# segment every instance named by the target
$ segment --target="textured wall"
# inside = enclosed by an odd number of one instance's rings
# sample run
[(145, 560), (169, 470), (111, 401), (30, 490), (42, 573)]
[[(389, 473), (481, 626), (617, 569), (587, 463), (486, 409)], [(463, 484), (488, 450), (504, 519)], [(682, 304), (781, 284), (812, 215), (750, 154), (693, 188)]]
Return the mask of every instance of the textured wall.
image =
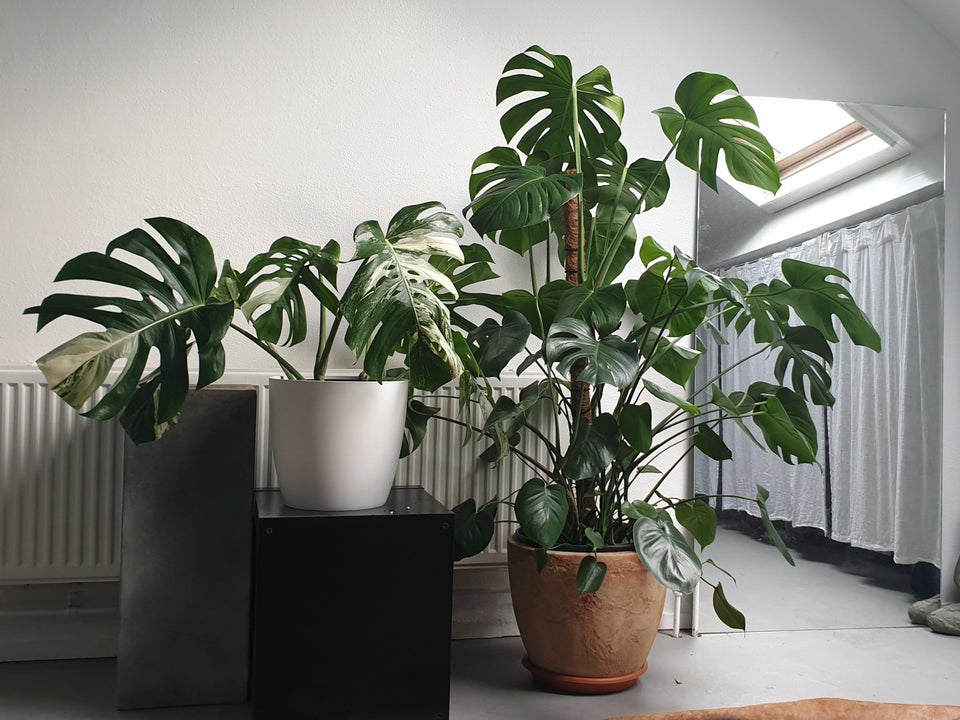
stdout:
[[(416, 0), (338, 2), (226, 0), (87, 0), (0, 0), (0, 237), (4, 278), (0, 288), (0, 365), (23, 366), (77, 329), (66, 323), (35, 338), (32, 319), (18, 313), (50, 291), (50, 280), (64, 258), (94, 248), (152, 215), (169, 213), (193, 224), (212, 239), (220, 257), (246, 258), (283, 233), (309, 240), (348, 239), (356, 222), (375, 217), (385, 220), (402, 204), (434, 198), (457, 210), (466, 203), (466, 182), (472, 158), (500, 141), (492, 93), (504, 60), (533, 43), (570, 55), (581, 72), (604, 62), (627, 102), (626, 143), (635, 154), (658, 156), (666, 149), (648, 109), (668, 103), (677, 80), (695, 68), (727, 73), (748, 93), (943, 107), (949, 120), (960, 108), (956, 79), (960, 53), (897, 0), (775, 0), (685, 0), (675, 3), (612, 0), (603, 4), (550, 0), (463, 2)], [(673, 203), (651, 215), (644, 229), (664, 243), (693, 246), (694, 182), (686, 175), (676, 182)], [(960, 208), (948, 205), (946, 308), (960, 307), (960, 252), (956, 240)], [(960, 507), (960, 447), (947, 445), (945, 506)], [(228, 350), (232, 368), (269, 367), (264, 358), (235, 338)], [(947, 188), (960, 181), (960, 133), (947, 138)], [(960, 403), (957, 362), (947, 355), (946, 408)], [(960, 348), (960, 325), (947, 316), (946, 348)], [(960, 519), (947, 522), (947, 547), (960, 548)], [(306, 348), (295, 361), (308, 365)], [(952, 418), (944, 431), (955, 436)]]

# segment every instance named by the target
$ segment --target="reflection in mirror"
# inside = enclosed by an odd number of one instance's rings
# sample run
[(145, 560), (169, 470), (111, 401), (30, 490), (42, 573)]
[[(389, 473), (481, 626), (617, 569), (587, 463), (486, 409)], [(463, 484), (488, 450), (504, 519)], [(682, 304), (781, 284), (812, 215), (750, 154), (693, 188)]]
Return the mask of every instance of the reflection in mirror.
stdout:
[[(695, 460), (694, 483), (697, 494), (755, 497), (758, 483), (770, 490), (769, 508), (798, 565), (791, 568), (764, 540), (755, 503), (730, 497), (711, 501), (721, 509), (721, 527), (708, 555), (738, 580), (727, 596), (747, 616), (747, 630), (908, 626), (909, 604), (939, 592), (940, 541), (943, 212), (944, 115), (941, 110), (752, 98), (762, 129), (776, 149), (785, 185), (776, 197), (759, 195), (723, 182), (719, 194), (700, 187), (697, 246), (699, 264), (724, 276), (741, 277), (750, 284), (773, 280), (785, 257), (835, 267), (850, 278), (850, 290), (876, 326), (884, 344), (878, 356), (842, 339), (833, 360), (833, 407), (814, 417), (820, 435), (819, 465), (786, 466), (734, 424), (724, 428), (724, 440), (733, 452), (733, 461), (718, 463), (701, 455)], [(706, 357), (700, 364), (697, 388), (714, 376), (710, 371), (752, 354), (752, 338), (727, 327), (723, 342), (704, 337)], [(773, 375), (774, 359), (758, 355), (719, 380), (727, 395)], [(727, 631), (712, 612), (702, 612), (695, 632)]]

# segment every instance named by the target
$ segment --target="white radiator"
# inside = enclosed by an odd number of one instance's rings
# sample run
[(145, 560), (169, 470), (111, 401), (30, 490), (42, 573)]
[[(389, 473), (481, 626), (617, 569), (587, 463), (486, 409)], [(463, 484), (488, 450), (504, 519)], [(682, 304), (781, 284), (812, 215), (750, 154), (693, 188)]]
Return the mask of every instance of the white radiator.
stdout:
[(123, 433), (117, 424), (87, 420), (48, 390), (38, 370), (0, 371), (0, 583), (116, 578), (119, 570), (119, 552)]
[[(119, 573), (123, 433), (116, 422), (103, 423), (83, 418), (47, 388), (38, 370), (30, 369), (0, 369), (0, 584), (11, 583), (116, 579)], [(480, 503), (494, 496), (505, 498), (515, 492), (529, 475), (525, 467), (510, 457), (494, 469), (482, 468), (475, 458), (485, 445), (474, 443), (463, 445), (463, 431), (455, 425), (433, 421), (423, 447), (400, 464), (397, 485), (421, 485), (448, 508), (473, 495)], [(267, 408), (269, 400), (266, 388), (270, 372), (227, 373), (222, 383), (260, 385), (257, 488), (275, 487), (268, 447)], [(490, 549), (470, 562), (503, 562), (510, 525), (501, 523)], [(498, 384), (502, 391), (517, 401), (520, 388), (530, 380), (510, 378)], [(452, 391), (442, 390), (445, 415), (455, 413), (457, 400)], [(532, 455), (542, 461), (546, 453), (529, 448)]]

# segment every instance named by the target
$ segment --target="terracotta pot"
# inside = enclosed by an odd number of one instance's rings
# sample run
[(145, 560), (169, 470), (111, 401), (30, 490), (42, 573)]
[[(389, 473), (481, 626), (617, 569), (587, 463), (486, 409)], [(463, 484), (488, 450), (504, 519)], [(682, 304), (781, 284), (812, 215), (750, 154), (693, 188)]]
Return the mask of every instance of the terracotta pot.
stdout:
[(587, 552), (548, 551), (549, 560), (543, 571), (537, 571), (533, 548), (519, 541), (515, 533), (508, 543), (508, 567), (514, 611), (526, 653), (525, 664), (538, 682), (556, 690), (593, 694), (618, 692), (634, 685), (647, 668), (647, 658), (659, 628), (667, 589), (651, 576), (633, 550), (599, 553), (608, 568), (604, 583), (597, 593), (580, 595), (577, 590), (576, 577), (581, 560)]

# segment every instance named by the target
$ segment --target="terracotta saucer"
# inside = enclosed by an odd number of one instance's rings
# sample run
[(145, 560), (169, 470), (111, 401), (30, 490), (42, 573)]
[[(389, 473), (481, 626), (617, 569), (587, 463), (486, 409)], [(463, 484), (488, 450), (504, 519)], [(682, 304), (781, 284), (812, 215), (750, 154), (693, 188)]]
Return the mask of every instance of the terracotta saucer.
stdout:
[(598, 678), (594, 677), (584, 677), (559, 674), (539, 667), (530, 661), (527, 655), (523, 655), (522, 664), (531, 672), (535, 681), (546, 688), (558, 692), (574, 694), (608, 694), (620, 692), (634, 686), (639, 678), (648, 670), (647, 662), (637, 671), (623, 676)]

